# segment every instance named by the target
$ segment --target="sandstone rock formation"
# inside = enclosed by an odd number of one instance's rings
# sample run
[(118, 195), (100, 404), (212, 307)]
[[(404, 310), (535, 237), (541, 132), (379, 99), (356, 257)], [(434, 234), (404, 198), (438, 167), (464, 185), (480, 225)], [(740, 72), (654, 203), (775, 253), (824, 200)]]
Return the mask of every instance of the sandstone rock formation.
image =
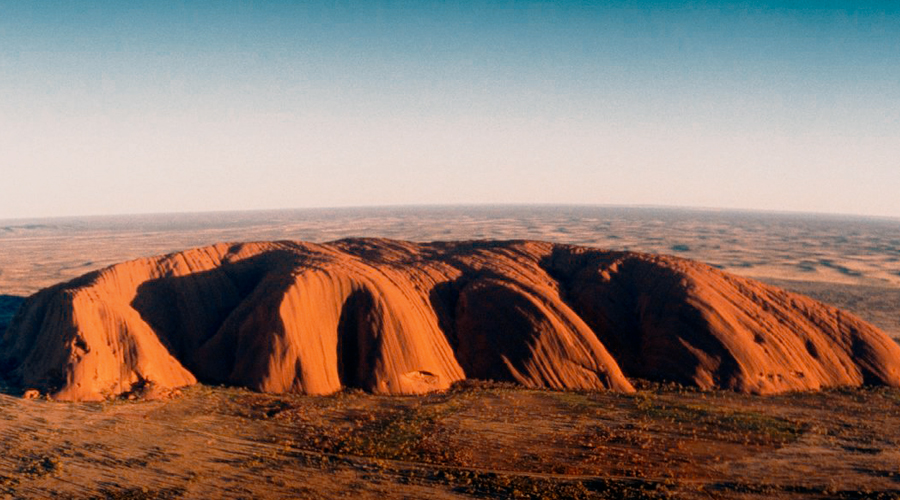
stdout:
[(489, 241), (418, 243), (373, 239), (349, 239), (321, 245), (298, 242), (223, 244), (119, 264), (44, 290), (27, 299), (0, 341), (0, 375), (21, 389), (36, 388), (61, 400), (96, 400), (131, 392), (139, 387), (172, 388), (203, 382), (236, 385), (262, 391), (326, 394), (351, 386), (382, 394), (413, 394), (443, 389), (464, 378), (514, 381), (533, 388), (634, 390), (626, 376), (756, 393), (866, 384), (900, 385), (900, 347), (879, 330), (854, 316), (807, 298), (684, 259), (526, 241)]

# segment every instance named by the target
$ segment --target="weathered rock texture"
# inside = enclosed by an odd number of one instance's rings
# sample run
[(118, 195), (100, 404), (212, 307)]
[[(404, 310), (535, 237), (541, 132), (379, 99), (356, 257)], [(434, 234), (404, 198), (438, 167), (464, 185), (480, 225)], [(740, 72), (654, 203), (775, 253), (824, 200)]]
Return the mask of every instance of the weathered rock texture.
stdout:
[(866, 384), (900, 385), (900, 347), (883, 333), (854, 316), (818, 302), (688, 260), (528, 241), (417, 243), (370, 239), (349, 239), (322, 245), (298, 242), (224, 244), (119, 264), (37, 293), (25, 302), (0, 342), (0, 371), (8, 382), (23, 388), (37, 388), (63, 400), (96, 400), (133, 391), (137, 387), (175, 388), (199, 381), (237, 385), (261, 391), (327, 394), (351, 386), (382, 394), (413, 394), (442, 389), (464, 378), (514, 381), (533, 388), (634, 390), (625, 376), (758, 393)]

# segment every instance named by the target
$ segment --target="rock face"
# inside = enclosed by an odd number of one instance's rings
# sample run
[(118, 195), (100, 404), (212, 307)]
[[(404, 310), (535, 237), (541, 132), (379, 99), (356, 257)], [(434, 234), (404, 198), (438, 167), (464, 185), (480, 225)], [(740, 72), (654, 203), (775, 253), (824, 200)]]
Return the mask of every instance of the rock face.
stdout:
[(139, 387), (172, 388), (203, 382), (236, 385), (262, 391), (328, 394), (349, 386), (384, 394), (414, 394), (443, 389), (464, 378), (514, 381), (533, 388), (634, 390), (626, 376), (756, 393), (874, 384), (900, 386), (900, 347), (878, 329), (851, 315), (810, 299), (684, 259), (526, 241), (417, 243), (370, 239), (349, 239), (322, 245), (298, 242), (224, 244), (119, 264), (38, 292), (27, 300), (0, 341), (0, 375), (20, 388), (36, 388), (61, 400), (97, 400), (130, 392)]

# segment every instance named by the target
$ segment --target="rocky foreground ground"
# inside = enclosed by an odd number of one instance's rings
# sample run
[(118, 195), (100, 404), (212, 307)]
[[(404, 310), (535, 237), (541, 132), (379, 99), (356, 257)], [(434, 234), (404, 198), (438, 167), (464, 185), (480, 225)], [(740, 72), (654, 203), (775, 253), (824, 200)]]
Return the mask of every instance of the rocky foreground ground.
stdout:
[(378, 396), (352, 391), (325, 397), (262, 394), (239, 389), (195, 386), (174, 399), (151, 401), (118, 400), (101, 403), (65, 403), (0, 396), (0, 440), (5, 451), (0, 460), (0, 492), (14, 498), (108, 498), (131, 499), (182, 498), (573, 498), (896, 498), (900, 493), (900, 394), (896, 389), (846, 389), (764, 396), (744, 395), (728, 391), (697, 391), (679, 387), (645, 386), (638, 381), (637, 393), (547, 391), (492, 384), (457, 386), (445, 393), (411, 397)]

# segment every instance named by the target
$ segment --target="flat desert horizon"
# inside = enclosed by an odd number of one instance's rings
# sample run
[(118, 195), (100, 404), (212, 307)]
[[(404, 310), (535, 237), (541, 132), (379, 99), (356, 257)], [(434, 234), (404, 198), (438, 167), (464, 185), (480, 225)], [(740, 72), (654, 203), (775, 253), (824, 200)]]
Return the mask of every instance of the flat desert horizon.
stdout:
[(503, 240), (536, 240), (655, 254), (668, 254), (693, 259), (732, 273), (766, 282), (843, 308), (878, 326), (894, 338), (900, 337), (900, 220), (844, 215), (689, 209), (589, 206), (474, 206), (449, 206), (337, 208), (0, 220), (0, 294), (7, 305), (49, 286), (119, 262), (224, 242), (297, 240), (320, 243), (351, 237), (376, 237), (424, 242), (484, 239)]

